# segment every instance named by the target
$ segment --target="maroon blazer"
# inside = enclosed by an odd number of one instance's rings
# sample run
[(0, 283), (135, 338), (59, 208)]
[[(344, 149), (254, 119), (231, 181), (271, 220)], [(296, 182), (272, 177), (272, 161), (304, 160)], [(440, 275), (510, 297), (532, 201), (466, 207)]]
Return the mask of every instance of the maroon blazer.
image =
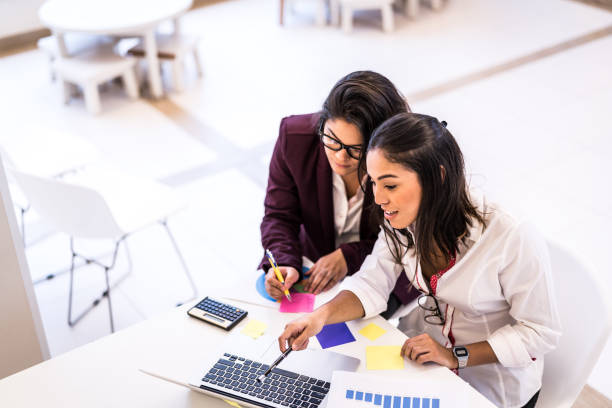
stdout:
[[(285, 117), (281, 122), (279, 134), (270, 163), (268, 186), (264, 203), (265, 212), (261, 227), (262, 244), (264, 249), (269, 248), (274, 255), (278, 264), (295, 268), (301, 273), (303, 254), (314, 262), (321, 257), (336, 250), (335, 241), (332, 171), (323, 146), (317, 134), (316, 124), (318, 119), (318, 113)], [(376, 210), (371, 186), (369, 180), (365, 190), (360, 226), (360, 241), (340, 245), (348, 267), (348, 276), (358, 271), (366, 257), (370, 254), (380, 229), (371, 213)], [(402, 296), (407, 290), (401, 290), (402, 294), (397, 293), (398, 285), (408, 288), (410, 284), (407, 279), (400, 279), (394, 291), (403, 302), (410, 299)], [(267, 271), (270, 266), (264, 254), (259, 267)]]

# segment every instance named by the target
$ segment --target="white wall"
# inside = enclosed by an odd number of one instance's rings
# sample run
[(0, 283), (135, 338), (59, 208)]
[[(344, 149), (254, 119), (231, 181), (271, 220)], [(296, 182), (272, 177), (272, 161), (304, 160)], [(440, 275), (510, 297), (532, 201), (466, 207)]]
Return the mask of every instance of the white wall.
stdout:
[(38, 9), (45, 0), (0, 0), (0, 38), (44, 28), (40, 22), (37, 15)]
[(0, 157), (0, 334), (0, 379), (36, 364), (50, 357), (48, 347), (25, 256), (11, 198), (9, 194), (5, 171)]

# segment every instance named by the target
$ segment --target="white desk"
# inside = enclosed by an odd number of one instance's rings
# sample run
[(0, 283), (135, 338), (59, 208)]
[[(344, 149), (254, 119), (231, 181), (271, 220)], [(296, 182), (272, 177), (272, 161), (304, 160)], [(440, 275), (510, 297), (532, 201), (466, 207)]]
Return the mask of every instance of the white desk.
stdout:
[[(0, 407), (131, 407), (212, 407), (225, 408), (230, 406), (220, 400), (192, 391), (185, 387), (158, 379), (140, 372), (142, 368), (160, 372), (178, 382), (185, 382), (201, 369), (203, 374), (208, 367), (202, 367), (200, 362), (210, 358), (211, 352), (215, 353), (227, 338), (228, 332), (186, 316), (187, 304), (159, 317), (141, 323), (37, 365), (0, 381)], [(362, 362), (358, 371), (365, 371), (365, 345), (402, 344), (406, 336), (379, 317), (370, 320), (349, 322), (349, 326), (355, 335), (357, 341), (332, 348), (331, 350), (360, 358)], [(438, 382), (458, 382), (466, 390), (470, 407), (492, 408), (491, 403), (449, 370), (438, 366), (422, 367), (407, 360), (404, 371), (369, 372), (399, 378), (417, 373)], [(296, 314), (282, 314), (273, 309), (233, 301), (232, 303), (249, 311), (249, 316), (230, 332), (240, 332), (250, 317), (265, 322), (269, 325), (266, 334), (276, 337), (287, 322), (295, 318)], [(388, 331), (374, 342), (359, 337), (357, 330), (373, 321)]]
[(143, 36), (147, 59), (149, 79), (152, 95), (157, 98), (162, 96), (162, 85), (155, 36), (155, 29), (164, 20), (175, 20), (192, 6), (192, 0), (48, 0), (39, 8), (39, 17), (43, 24), (52, 30), (57, 39), (60, 52), (63, 56), (68, 56), (63, 35), (67, 32), (76, 32), (105, 35)]

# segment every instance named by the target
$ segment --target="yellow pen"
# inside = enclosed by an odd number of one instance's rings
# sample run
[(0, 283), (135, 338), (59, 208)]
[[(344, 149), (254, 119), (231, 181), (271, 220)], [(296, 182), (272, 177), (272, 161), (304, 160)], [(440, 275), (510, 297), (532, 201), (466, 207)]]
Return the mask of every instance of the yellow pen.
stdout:
[[(268, 258), (269, 262), (275, 273), (277, 278), (280, 282), (284, 284), (284, 279), (270, 250), (266, 248), (266, 255)], [(287, 299), (292, 303), (292, 299), (288, 290), (285, 290), (284, 293)]]

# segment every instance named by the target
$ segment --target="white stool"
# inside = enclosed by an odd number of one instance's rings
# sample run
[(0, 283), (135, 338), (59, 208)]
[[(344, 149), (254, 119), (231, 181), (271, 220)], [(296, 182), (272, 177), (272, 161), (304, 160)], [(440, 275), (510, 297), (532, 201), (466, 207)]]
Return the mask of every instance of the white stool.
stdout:
[(393, 31), (394, 25), (392, 3), (393, 5), (393, 0), (331, 0), (331, 10), (332, 24), (338, 25), (338, 20), (339, 12), (341, 12), (342, 18), (342, 27), (346, 33), (352, 30), (353, 11), (357, 10), (381, 9), (382, 17), (382, 24), (384, 32), (389, 32)]
[[(326, 0), (315, 0), (317, 4), (316, 5), (316, 24), (319, 26), (325, 26), (327, 18), (326, 17)], [(280, 25), (283, 25), (284, 21), (284, 16), (285, 2), (293, 2), (296, 0), (280, 0)]]
[(64, 103), (68, 103), (71, 96), (71, 83), (82, 87), (87, 109), (92, 113), (96, 114), (100, 112), (100, 102), (98, 86), (117, 77), (121, 77), (127, 93), (130, 98), (137, 99), (139, 94), (135, 74), (136, 59), (125, 58), (106, 50), (100, 52), (93, 51), (72, 57), (55, 59), (54, 68), (59, 79), (63, 82), (64, 96)]
[[(113, 37), (82, 34), (71, 33), (69, 34), (64, 34), (64, 38), (69, 55), (76, 55), (99, 48), (110, 48), (114, 45), (116, 41)], [(46, 53), (49, 60), (51, 73), (51, 80), (55, 82), (55, 73), (53, 69), (53, 64), (56, 58), (60, 56), (57, 39), (53, 36), (41, 37), (37, 42), (37, 47), (42, 51)]]
[[(184, 88), (184, 81), (183, 77), (184, 65), (187, 55), (191, 53), (199, 77), (203, 75), (199, 54), (197, 46), (198, 42), (198, 37), (180, 34), (159, 34), (156, 36), (158, 51), (158, 58), (162, 61), (172, 61), (172, 67), (173, 85), (176, 91), (182, 91)], [(145, 58), (145, 51), (141, 40), (137, 45), (127, 50), (127, 55), (141, 58)]]

